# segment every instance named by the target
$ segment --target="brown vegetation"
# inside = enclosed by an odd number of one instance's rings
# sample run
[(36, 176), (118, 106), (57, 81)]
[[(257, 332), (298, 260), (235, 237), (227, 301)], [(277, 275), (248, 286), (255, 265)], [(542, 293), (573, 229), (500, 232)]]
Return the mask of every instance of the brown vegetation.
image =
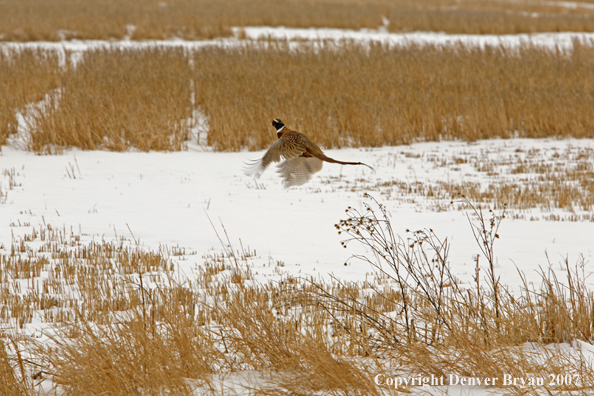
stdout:
[(17, 132), (18, 121), (15, 114), (26, 111), (26, 106), (41, 101), (45, 95), (58, 87), (61, 71), (59, 67), (59, 60), (56, 54), (39, 50), (24, 49), (19, 51), (1, 50), (0, 52), (0, 146), (5, 144), (8, 136)]
[[(460, 45), (446, 48), (409, 46), (393, 48), (377, 44), (370, 47), (356, 44), (303, 43), (291, 51), (287, 43), (265, 41), (230, 49), (206, 47), (187, 54), (181, 49), (159, 47), (129, 50), (91, 50), (75, 63), (59, 67), (51, 51), (8, 55), (1, 59), (0, 67), (19, 71), (14, 79), (0, 79), (0, 89), (7, 93), (3, 113), (5, 136), (14, 131), (14, 115), (27, 101), (41, 98), (53, 88), (44, 105), (28, 109), (27, 114), (31, 129), (29, 149), (39, 152), (53, 152), (65, 147), (154, 150), (180, 150), (189, 135), (195, 109), (199, 108), (209, 120), (208, 144), (218, 151), (255, 150), (267, 148), (275, 136), (269, 121), (279, 117), (290, 127), (306, 134), (325, 148), (337, 147), (398, 145), (417, 141), (459, 139), (469, 141), (497, 137), (593, 137), (594, 125), (591, 110), (594, 106), (594, 48), (574, 42), (574, 50), (567, 53), (526, 46), (518, 50), (499, 48), (471, 48)], [(28, 95), (14, 96), (25, 87)], [(33, 68), (39, 62), (46, 67)]]
[(19, 41), (78, 39), (120, 39), (128, 37), (134, 40), (171, 38), (200, 39), (229, 36), (233, 26), (257, 26), (324, 27), (357, 29), (382, 27), (386, 18), (390, 23), (384, 27), (393, 32), (426, 31), (441, 31), (452, 33), (504, 34), (509, 33), (567, 31), (594, 31), (594, 10), (586, 7), (564, 7), (561, 2), (532, 1), (516, 2), (496, 0), (479, 1), (467, 0), (426, 0), (421, 2), (413, 0), (325, 0), (310, 2), (295, 0), (262, 0), (258, 1), (240, 0), (138, 0), (134, 1), (96, 0), (8, 0), (0, 3), (0, 40)]
[(266, 147), (275, 136), (267, 121), (279, 117), (291, 128), (306, 134), (324, 147), (398, 145), (417, 141), (459, 139), (470, 141), (496, 137), (539, 137), (556, 136), (593, 137), (594, 125), (591, 110), (594, 106), (594, 48), (578, 45), (572, 53), (565, 54), (527, 46), (518, 51), (501, 48), (480, 49), (458, 46), (444, 48), (411, 46), (392, 48), (380, 45), (365, 46), (346, 43), (337, 48), (332, 44), (304, 45), (293, 51), (281, 42), (261, 43), (261, 48), (246, 47), (235, 49), (207, 48), (195, 54), (197, 100), (210, 120), (209, 142), (216, 150), (237, 150), (243, 147), (256, 150)]
[(181, 49), (170, 49), (151, 48), (136, 50), (93, 50), (85, 54), (83, 60), (75, 65), (68, 65), (63, 72), (59, 92), (49, 97), (45, 106), (31, 113), (34, 120), (29, 149), (40, 152), (52, 152), (64, 147), (78, 147), (85, 150), (104, 148), (117, 151), (135, 148), (143, 151), (154, 150), (164, 151), (181, 149), (182, 145), (188, 138), (188, 126), (186, 122), (192, 116), (190, 78), (188, 60)]

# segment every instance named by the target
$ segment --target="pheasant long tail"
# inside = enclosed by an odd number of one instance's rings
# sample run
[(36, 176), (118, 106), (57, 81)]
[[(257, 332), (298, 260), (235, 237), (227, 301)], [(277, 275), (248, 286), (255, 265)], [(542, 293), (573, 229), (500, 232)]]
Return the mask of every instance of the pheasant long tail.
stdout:
[(327, 162), (340, 164), (345, 165), (361, 165), (365, 166), (369, 168), (374, 172), (375, 172), (374, 168), (364, 163), (360, 162), (347, 162), (336, 160), (326, 156), (323, 154), (319, 154), (314, 156), (322, 160)]

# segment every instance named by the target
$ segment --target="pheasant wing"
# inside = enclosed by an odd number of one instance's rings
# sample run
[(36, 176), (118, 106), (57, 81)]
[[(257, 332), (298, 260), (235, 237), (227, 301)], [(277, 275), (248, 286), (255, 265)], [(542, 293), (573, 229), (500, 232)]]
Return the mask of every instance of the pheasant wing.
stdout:
[(296, 157), (298, 158), (289, 159), (279, 164), (277, 172), (281, 175), (285, 187), (297, 186), (302, 185), (309, 181), (312, 175), (320, 171), (323, 165), (323, 161), (315, 157)]
[(286, 160), (290, 160), (298, 157), (305, 153), (307, 148), (306, 144), (302, 139), (298, 138), (287, 139), (283, 136), (275, 141), (260, 160), (256, 160), (248, 164), (244, 171), (245, 174), (249, 176), (255, 176), (257, 179), (272, 162), (280, 162), (283, 157)]

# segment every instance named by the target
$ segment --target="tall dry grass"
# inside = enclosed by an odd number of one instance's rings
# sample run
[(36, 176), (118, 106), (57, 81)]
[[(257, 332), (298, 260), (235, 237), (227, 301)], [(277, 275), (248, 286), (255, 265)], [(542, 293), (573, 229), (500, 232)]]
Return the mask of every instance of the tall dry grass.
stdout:
[(245, 0), (171, 0), (158, 2), (150, 0), (122, 1), (87, 0), (83, 2), (72, 0), (11, 0), (0, 3), (0, 39), (15, 41), (78, 39), (120, 39), (127, 37), (137, 40), (179, 37), (186, 39), (203, 39), (230, 35), (230, 27), (262, 25), (300, 27), (325, 27), (359, 29), (384, 27), (392, 32), (411, 31), (444, 31), (450, 33), (489, 33), (494, 34), (561, 31), (594, 31), (594, 13), (590, 8), (577, 6), (568, 7), (543, 1), (508, 2), (495, 0), (481, 1), (427, 0), (420, 2), (412, 0), (324, 0), (313, 2), (293, 0), (261, 0), (256, 2)]
[(292, 50), (286, 43), (266, 42), (257, 47), (248, 46), (232, 49), (208, 48), (195, 53), (196, 98), (209, 118), (208, 142), (217, 150), (238, 150), (243, 147), (255, 150), (267, 147), (274, 138), (274, 132), (268, 123), (274, 118), (281, 118), (288, 127), (301, 131), (325, 147), (396, 145), (426, 140), (459, 139), (471, 141), (484, 138), (521, 136), (526, 137), (593, 137), (594, 125), (591, 110), (594, 106), (594, 48), (575, 43), (575, 50), (568, 54), (527, 46), (517, 51), (503, 48), (471, 48), (460, 45), (446, 48), (409, 46), (392, 48), (377, 44), (370, 47), (349, 43), (304, 45)]
[(0, 54), (0, 146), (5, 144), (8, 136), (17, 132), (18, 121), (16, 117), (18, 112), (24, 113), (28, 105), (41, 101), (45, 95), (58, 87), (61, 73), (58, 57), (55, 53), (32, 49), (13, 50), (3, 49)]
[[(275, 135), (269, 124), (273, 118), (281, 118), (289, 127), (305, 133), (323, 147), (396, 145), (428, 140), (459, 139), (469, 141), (498, 137), (593, 137), (594, 125), (591, 110), (594, 106), (594, 48), (575, 42), (573, 52), (557, 52), (529, 46), (514, 50), (501, 47), (480, 49), (460, 45), (446, 48), (409, 46), (393, 48), (377, 44), (370, 47), (351, 43), (303, 43), (291, 50), (286, 42), (265, 41), (236, 48), (203, 48), (191, 53), (172, 48), (152, 48), (88, 51), (75, 66), (70, 61), (61, 69), (50, 51), (40, 69), (32, 66), (47, 53), (39, 53), (29, 60), (23, 55), (3, 58), (19, 73), (2, 82), (7, 99), (2, 101), (5, 137), (15, 129), (14, 114), (25, 102), (42, 98), (54, 87), (42, 106), (31, 107), (26, 113), (31, 123), (29, 149), (38, 152), (57, 152), (66, 147), (118, 150), (180, 150), (188, 138), (196, 107), (208, 117), (208, 144), (219, 151), (256, 150), (268, 147)], [(44, 81), (36, 87), (33, 82)]]
[(11, 359), (12, 356), (9, 356), (9, 350), (14, 355), (14, 350), (8, 348), (8, 346), (13, 340), (7, 337), (0, 336), (0, 390), (4, 396), (20, 396), (27, 395), (31, 389), (31, 383), (23, 372), (18, 369), (23, 367), (22, 362), (22, 357), (20, 356)]
[(74, 0), (11, 0), (0, 4), (0, 13), (1, 39), (5, 41), (54, 41), (74, 39), (162, 39), (176, 37), (188, 39), (203, 39), (230, 35), (229, 25), (223, 23), (225, 7), (215, 0), (180, 0), (169, 2), (160, 2), (148, 0), (128, 1), (107, 0), (86, 0), (82, 2)]
[(220, 368), (216, 365), (222, 353), (216, 349), (210, 333), (196, 323), (195, 318), (186, 314), (186, 305), (180, 301), (178, 290), (174, 289), (157, 291), (163, 300), (152, 299), (143, 306), (151, 312), (136, 308), (124, 313), (119, 320), (110, 321), (105, 325), (97, 327), (85, 319), (68, 327), (66, 331), (54, 337), (55, 348), (40, 351), (40, 355), (46, 355), (53, 369), (54, 382), (61, 385), (68, 394), (78, 395), (93, 394), (127, 395), (162, 394), (169, 392), (180, 395), (191, 395), (194, 388), (207, 384), (210, 376)]
[(117, 151), (133, 148), (143, 151), (154, 150), (164, 151), (181, 149), (183, 143), (188, 139), (189, 127), (187, 120), (192, 116), (191, 80), (188, 60), (182, 49), (151, 48), (135, 50), (93, 50), (85, 54), (82, 60), (75, 65), (68, 64), (61, 81), (59, 93), (48, 98), (46, 105), (30, 113), (33, 120), (29, 149), (40, 152), (54, 152), (66, 147), (78, 147), (85, 150), (104, 148)]

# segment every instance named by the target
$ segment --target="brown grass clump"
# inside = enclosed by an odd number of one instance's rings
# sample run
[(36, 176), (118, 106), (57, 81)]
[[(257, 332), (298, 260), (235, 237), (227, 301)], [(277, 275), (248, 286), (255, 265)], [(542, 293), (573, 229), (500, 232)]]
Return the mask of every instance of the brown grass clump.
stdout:
[(267, 384), (254, 384), (255, 394), (278, 395), (284, 394), (305, 395), (322, 391), (330, 395), (338, 394), (377, 395), (377, 389), (370, 379), (369, 368), (359, 365), (344, 354), (337, 352), (344, 347), (345, 339), (328, 342), (327, 325), (328, 316), (310, 301), (303, 301), (298, 290), (304, 285), (294, 279), (289, 279), (277, 286), (251, 287), (242, 282), (215, 299), (216, 303), (210, 307), (214, 321), (226, 330), (219, 333), (226, 352), (242, 365), (265, 374)]
[(45, 95), (58, 87), (61, 73), (58, 57), (55, 53), (32, 49), (13, 50), (5, 49), (0, 52), (0, 99), (0, 146), (5, 144), (9, 135), (17, 132), (18, 123), (16, 116), (17, 112), (25, 113), (27, 105), (41, 101)]
[(192, 114), (190, 80), (188, 60), (181, 49), (152, 48), (137, 50), (93, 50), (85, 54), (82, 60), (75, 66), (70, 65), (61, 82), (59, 94), (51, 96), (44, 108), (32, 113), (33, 123), (29, 148), (41, 152), (59, 151), (63, 148), (74, 147), (89, 150), (104, 148), (117, 151), (133, 148), (143, 151), (154, 150), (179, 150), (188, 137), (189, 128), (186, 122)]
[(27, 377), (22, 375), (24, 373), (18, 374), (19, 370), (18, 367), (23, 367), (22, 357), (20, 355), (15, 359), (11, 359), (7, 351), (8, 345), (6, 345), (14, 341), (9, 337), (5, 337), (5, 334), (0, 334), (0, 394), (8, 396), (21, 396), (31, 394), (32, 389), (31, 382), (27, 380)]
[(186, 308), (176, 296), (176, 289), (161, 291), (159, 302), (154, 299), (144, 308), (151, 310), (148, 314), (142, 309), (133, 309), (122, 315), (122, 319), (97, 327), (84, 319), (67, 328), (65, 333), (54, 339), (58, 347), (46, 352), (54, 371), (54, 382), (61, 384), (68, 394), (78, 395), (93, 394), (128, 395), (161, 394), (168, 392), (183, 395), (191, 395), (193, 388), (205, 384), (209, 376), (218, 368), (216, 364), (221, 353), (217, 351), (208, 333), (194, 319), (186, 314)]
[(14, 41), (81, 39), (120, 39), (129, 37), (135, 40), (180, 37), (186, 39), (200, 39), (229, 36), (233, 26), (257, 26), (324, 27), (358, 29), (383, 27), (392, 32), (427, 31), (442, 31), (450, 33), (506, 34), (513, 33), (564, 31), (594, 31), (594, 12), (585, 6), (565, 7), (547, 2), (532, 2), (428, 0), (421, 2), (410, 0), (324, 0), (313, 2), (293, 0), (261, 0), (256, 2), (245, 0), (171, 0), (159, 2), (150, 0), (118, 1), (87, 0), (83, 2), (72, 0), (13, 0), (0, 3), (0, 39)]
[(304, 45), (292, 50), (284, 43), (270, 42), (258, 46), (232, 49), (209, 48), (196, 52), (196, 97), (209, 119), (208, 143), (218, 150), (238, 150), (244, 146), (255, 151), (267, 147), (274, 138), (274, 132), (268, 123), (274, 118), (281, 118), (289, 127), (305, 133), (320, 145), (329, 147), (394, 145), (426, 140), (459, 139), (471, 141), (496, 137), (537, 137), (556, 136), (593, 137), (594, 125), (591, 110), (594, 106), (594, 48), (578, 45), (570, 55), (528, 46), (516, 51), (499, 48), (478, 49), (459, 46), (440, 48), (429, 46), (420, 48), (413, 45), (395, 48), (378, 45), (366, 46), (345, 43), (336, 48), (333, 44)]

